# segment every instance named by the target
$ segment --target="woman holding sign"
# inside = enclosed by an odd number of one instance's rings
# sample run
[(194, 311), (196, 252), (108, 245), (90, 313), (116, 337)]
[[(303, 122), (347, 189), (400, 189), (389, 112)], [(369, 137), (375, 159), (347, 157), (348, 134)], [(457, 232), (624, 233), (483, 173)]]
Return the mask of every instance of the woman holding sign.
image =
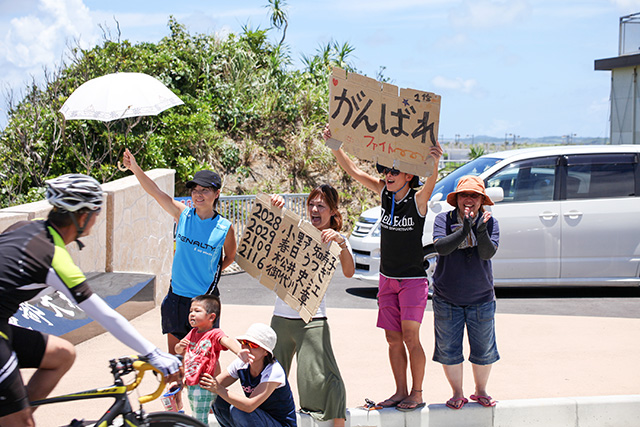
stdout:
[[(378, 170), (384, 178), (374, 177), (363, 171), (339, 148), (332, 151), (339, 165), (352, 177), (367, 188), (380, 195), (382, 212), (381, 231), (381, 253), (378, 301), (379, 305), (377, 326), (385, 330), (385, 335), (389, 348), (389, 359), (396, 386), (394, 394), (378, 404), (383, 407), (394, 407), (402, 411), (412, 411), (425, 406), (422, 397), (422, 389), (426, 360), (425, 352), (420, 342), (419, 330), (427, 303), (428, 293), (428, 281), (423, 265), (422, 237), (428, 202), (439, 174), (435, 170), (421, 189), (416, 189), (420, 184), (417, 176), (402, 172), (394, 168), (378, 165)], [(430, 155), (437, 166), (443, 149), (437, 143), (430, 147)], [(324, 140), (332, 138), (328, 124), (323, 133)], [(413, 381), (410, 389), (408, 385), (407, 366)]]
[[(173, 198), (159, 188), (153, 180), (147, 176), (137, 163), (132, 153), (126, 149), (123, 158), (123, 165), (133, 172), (142, 187), (177, 222), (175, 254), (172, 269), (171, 286), (161, 305), (161, 312), (163, 333), (167, 335), (169, 352), (174, 353), (176, 344), (189, 333), (192, 328), (188, 321), (191, 299), (196, 296), (206, 294), (220, 295), (217, 286), (221, 272), (233, 262), (237, 247), (234, 230), (230, 221), (220, 215), (216, 210), (222, 183), (218, 174), (208, 170), (197, 171), (192, 180), (186, 182), (186, 187), (190, 189), (193, 207), (189, 207)], [(218, 319), (215, 327), (220, 324)]]
[[(308, 323), (304, 322), (297, 311), (288, 306), (282, 299), (277, 298), (271, 323), (271, 327), (277, 332), (278, 340), (273, 354), (288, 374), (295, 353), (297, 360), (297, 380), (301, 412), (309, 414), (315, 419), (321, 421), (334, 420), (334, 426), (344, 426), (346, 415), (346, 390), (332, 349), (324, 297), (312, 320)], [(307, 201), (308, 219), (321, 233), (323, 243), (336, 242), (341, 249), (340, 258), (343, 274), (348, 278), (353, 276), (355, 269), (354, 259), (348, 240), (338, 232), (342, 229), (342, 216), (338, 210), (339, 198), (337, 191), (330, 185), (324, 184), (314, 189), (309, 195)], [(272, 195), (272, 204), (279, 207), (284, 207), (284, 199), (278, 195)]]

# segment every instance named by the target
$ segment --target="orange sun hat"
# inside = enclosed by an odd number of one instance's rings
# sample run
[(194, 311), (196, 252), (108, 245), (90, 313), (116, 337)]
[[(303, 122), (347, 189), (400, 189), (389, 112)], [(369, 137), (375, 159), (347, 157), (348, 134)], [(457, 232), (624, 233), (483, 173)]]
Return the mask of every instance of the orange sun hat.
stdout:
[(461, 192), (475, 192), (480, 194), (483, 196), (483, 200), (482, 205), (495, 205), (492, 201), (486, 194), (485, 190), (484, 181), (477, 176), (470, 175), (466, 175), (461, 178), (458, 183), (455, 191), (448, 194), (447, 198), (447, 202), (453, 207), (457, 207), (457, 194)]

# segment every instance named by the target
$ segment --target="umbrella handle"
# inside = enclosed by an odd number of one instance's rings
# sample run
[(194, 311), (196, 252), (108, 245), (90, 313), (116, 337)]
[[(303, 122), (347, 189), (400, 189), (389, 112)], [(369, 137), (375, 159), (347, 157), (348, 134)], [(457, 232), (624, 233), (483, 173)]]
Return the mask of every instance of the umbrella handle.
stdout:
[(119, 170), (124, 172), (125, 171), (130, 170), (119, 161), (117, 163), (117, 166)]

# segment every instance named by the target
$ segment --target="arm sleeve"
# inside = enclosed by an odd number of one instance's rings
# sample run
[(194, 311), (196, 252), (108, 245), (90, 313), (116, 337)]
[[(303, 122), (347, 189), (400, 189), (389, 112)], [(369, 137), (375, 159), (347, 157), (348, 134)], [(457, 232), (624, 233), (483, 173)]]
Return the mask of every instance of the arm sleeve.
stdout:
[[(495, 254), (497, 250), (497, 242), (495, 245), (488, 233), (487, 227), (487, 223), (481, 223), (477, 228), (475, 232), (477, 241), (478, 251), (480, 258), (484, 260), (488, 260), (492, 258)], [(491, 217), (490, 221), (493, 221), (493, 227), (497, 229), (497, 223)], [(497, 232), (492, 234), (497, 235)]]
[(143, 337), (125, 318), (113, 309), (101, 298), (97, 294), (92, 294), (89, 298), (80, 303), (79, 306), (85, 313), (101, 325), (120, 341), (135, 351), (139, 354), (144, 355), (148, 354), (155, 350), (156, 346)]
[[(435, 249), (439, 255), (448, 255), (452, 253), (464, 240), (468, 234), (470, 230), (470, 223), (469, 219), (465, 218), (463, 227), (459, 228), (454, 232), (448, 235), (438, 238), (434, 243)], [(434, 229), (434, 238), (437, 232)]]

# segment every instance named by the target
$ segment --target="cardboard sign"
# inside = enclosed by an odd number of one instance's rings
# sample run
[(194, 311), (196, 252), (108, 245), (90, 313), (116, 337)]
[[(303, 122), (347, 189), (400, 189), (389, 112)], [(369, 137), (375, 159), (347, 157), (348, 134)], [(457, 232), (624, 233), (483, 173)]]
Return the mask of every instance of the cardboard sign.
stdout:
[(433, 93), (403, 88), (398, 91), (397, 86), (379, 82), (373, 79), (354, 73), (347, 75), (345, 70), (335, 67), (329, 80), (330, 103), (329, 124), (333, 137), (327, 141), (327, 145), (336, 149), (343, 145), (343, 149), (361, 159), (374, 161), (388, 167), (394, 167), (400, 171), (419, 176), (431, 176), (436, 166), (434, 160), (429, 154), (429, 148), (437, 142), (441, 97)]
[(286, 209), (273, 206), (268, 195), (259, 194), (256, 199), (236, 254), (235, 261), (247, 272), (267, 288), (274, 291), (284, 302), (299, 312), (302, 319), (308, 323), (317, 311), (337, 266), (340, 250), (335, 242), (326, 245), (321, 242), (321, 233), (310, 223), (301, 219), (298, 215)]

